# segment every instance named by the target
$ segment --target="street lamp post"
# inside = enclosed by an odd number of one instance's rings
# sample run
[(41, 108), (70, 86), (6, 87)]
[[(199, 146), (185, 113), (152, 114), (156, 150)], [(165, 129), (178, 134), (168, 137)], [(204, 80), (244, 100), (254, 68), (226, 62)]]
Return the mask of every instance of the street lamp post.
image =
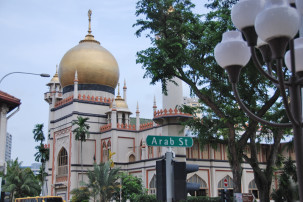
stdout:
[(1, 85), (1, 83), (4, 79), (5, 78), (10, 75), (13, 74), (24, 74), (37, 75), (43, 77), (50, 77), (50, 75), (45, 73), (38, 74), (36, 73), (22, 72), (12, 72), (7, 74), (1, 78), (0, 83)]
[[(295, 148), (300, 201), (303, 202), (303, 158), (302, 103), (301, 87), (303, 86), (303, 38), (293, 39), (298, 32), (300, 25), (300, 16), (299, 11), (303, 13), (303, 4), (302, 0), (296, 0), (297, 9), (290, 6), (287, 0), (241, 0), (234, 5), (231, 12), (231, 16), (233, 23), (241, 32), (237, 31), (229, 31), (223, 34), (222, 42), (216, 45), (214, 52), (217, 63), (227, 71), (235, 97), (241, 108), (247, 115), (256, 121), (270, 126), (283, 128), (292, 127), (294, 136), (294, 148)], [(257, 116), (248, 109), (242, 101), (238, 92), (237, 86), (241, 69), (249, 62), (251, 56), (257, 69), (280, 89), (281, 95), (286, 113), (291, 123), (276, 123), (267, 121)], [(285, 79), (282, 70), (283, 58), (287, 67), (291, 73), (289, 79)], [(260, 50), (266, 66), (262, 66), (256, 54), (256, 47)], [(289, 50), (285, 55), (285, 52), (288, 44)], [(274, 61), (276, 68), (271, 68)], [(242, 38), (243, 33), (246, 43)]]

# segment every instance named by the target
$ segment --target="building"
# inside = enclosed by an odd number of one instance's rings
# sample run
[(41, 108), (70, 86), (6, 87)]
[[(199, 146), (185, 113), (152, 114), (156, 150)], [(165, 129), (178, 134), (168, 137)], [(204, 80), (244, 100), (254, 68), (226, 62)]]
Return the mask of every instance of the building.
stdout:
[[(47, 185), (46, 194), (62, 196), (66, 201), (71, 199), (70, 191), (80, 186), (81, 179), (88, 180), (86, 174), (87, 170), (92, 169), (94, 163), (105, 162), (109, 160), (109, 151), (117, 153), (113, 156), (114, 163), (124, 171), (142, 178), (144, 185), (148, 190), (150, 194), (156, 193), (155, 180), (156, 171), (155, 166), (157, 160), (162, 159), (168, 148), (164, 147), (151, 147), (146, 145), (146, 139), (147, 135), (171, 136), (184, 136), (184, 128), (180, 122), (192, 118), (190, 114), (184, 114), (175, 107), (184, 103), (182, 92), (182, 81), (175, 79), (177, 86), (169, 82), (167, 88), (168, 94), (163, 96), (163, 109), (158, 109), (155, 98), (151, 104), (154, 115), (151, 119), (140, 119), (140, 109), (138, 105), (135, 113), (129, 110), (127, 102), (127, 87), (125, 81), (121, 91), (119, 83), (119, 67), (113, 55), (103, 47), (94, 37), (91, 30), (91, 14), (89, 10), (89, 27), (88, 34), (77, 45), (66, 52), (61, 61), (59, 67), (51, 80), (47, 85), (50, 89), (44, 94), (45, 101), (49, 103), (49, 122), (48, 127), (49, 131), (48, 146), (50, 150), (50, 158), (45, 168), (48, 173), (46, 181)], [(232, 189), (232, 172), (228, 162), (226, 149), (226, 145), (218, 145), (216, 150), (208, 145), (201, 150), (196, 141), (192, 148), (173, 148), (177, 160), (199, 165), (199, 171), (188, 176), (188, 181), (200, 183), (200, 190), (190, 194), (197, 195), (218, 196), (220, 189), (223, 189), (224, 179), (228, 184), (228, 189)], [(80, 142), (76, 141), (72, 130), (77, 127), (72, 125), (72, 121), (76, 120), (78, 116), (89, 117), (88, 122), (90, 126), (90, 135), (86, 142), (83, 142), (83, 173), (81, 167)], [(243, 163), (242, 189), (244, 193), (252, 192), (257, 193), (252, 170), (248, 164)], [(264, 160), (267, 154), (268, 149), (266, 145), (260, 149), (259, 159)]]
[[(19, 109), (19, 105), (21, 104), (20, 99), (17, 98), (2, 91), (0, 91), (0, 171), (1, 171), (5, 168), (6, 156), (6, 148), (7, 140), (6, 142), (7, 134), (7, 123), (8, 119), (12, 117)], [(17, 109), (14, 111), (12, 110)]]
[(11, 156), (12, 142), (12, 135), (9, 133), (7, 133), (6, 138), (6, 147), (5, 156), (5, 160), (6, 162), (10, 160), (11, 160)]

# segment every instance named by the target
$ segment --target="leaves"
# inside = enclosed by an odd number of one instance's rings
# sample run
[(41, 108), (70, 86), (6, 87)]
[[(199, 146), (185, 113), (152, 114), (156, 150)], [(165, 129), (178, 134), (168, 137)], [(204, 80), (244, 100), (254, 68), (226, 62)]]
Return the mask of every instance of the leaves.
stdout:
[(72, 121), (72, 125), (76, 125), (77, 127), (72, 131), (75, 135), (75, 139), (78, 140), (80, 140), (82, 143), (83, 141), (85, 142), (87, 137), (89, 137), (89, 130), (90, 126), (86, 123), (89, 118), (83, 118), (82, 116), (78, 116), (77, 119)]
[(22, 169), (21, 166), (22, 162), (18, 162), (18, 158), (13, 161), (9, 161), (7, 167), (7, 173), (4, 177), (5, 181), (5, 185), (3, 185), (2, 190), (6, 192), (10, 192), (11, 194), (11, 199), (16, 198), (32, 196), (36, 196), (40, 194), (41, 190), (38, 179), (36, 178), (30, 168), (28, 168)]
[(106, 163), (94, 164), (94, 168), (92, 171), (88, 171), (88, 176), (89, 180), (88, 187), (92, 189), (92, 195), (95, 196), (99, 194), (100, 200), (103, 201), (108, 201), (113, 195), (116, 189), (116, 188), (120, 186), (117, 180), (119, 177), (119, 168), (112, 168), (111, 170), (110, 163), (108, 162)]

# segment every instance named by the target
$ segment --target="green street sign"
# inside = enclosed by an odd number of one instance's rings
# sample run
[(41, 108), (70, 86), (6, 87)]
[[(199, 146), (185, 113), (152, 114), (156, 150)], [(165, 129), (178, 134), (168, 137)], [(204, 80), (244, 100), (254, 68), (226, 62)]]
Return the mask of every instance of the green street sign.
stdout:
[(148, 135), (146, 139), (146, 144), (149, 146), (156, 146), (175, 147), (192, 147), (193, 143), (193, 139), (191, 137), (177, 136), (158, 136)]

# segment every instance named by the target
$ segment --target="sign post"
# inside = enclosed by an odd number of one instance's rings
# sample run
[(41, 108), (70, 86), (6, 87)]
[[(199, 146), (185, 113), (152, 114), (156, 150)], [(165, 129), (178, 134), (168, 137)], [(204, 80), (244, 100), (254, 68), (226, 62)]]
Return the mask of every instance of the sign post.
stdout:
[(193, 143), (193, 139), (191, 137), (177, 136), (162, 136), (148, 135), (146, 139), (146, 144), (149, 146), (154, 146), (169, 147), (169, 151), (165, 153), (165, 158), (166, 164), (165, 162), (166, 182), (166, 198), (167, 202), (172, 202), (174, 195), (174, 180), (173, 153), (171, 147), (192, 147)]
[(146, 144), (149, 146), (175, 147), (192, 147), (193, 145), (193, 140), (191, 137), (177, 136), (158, 136), (148, 135), (146, 139)]

